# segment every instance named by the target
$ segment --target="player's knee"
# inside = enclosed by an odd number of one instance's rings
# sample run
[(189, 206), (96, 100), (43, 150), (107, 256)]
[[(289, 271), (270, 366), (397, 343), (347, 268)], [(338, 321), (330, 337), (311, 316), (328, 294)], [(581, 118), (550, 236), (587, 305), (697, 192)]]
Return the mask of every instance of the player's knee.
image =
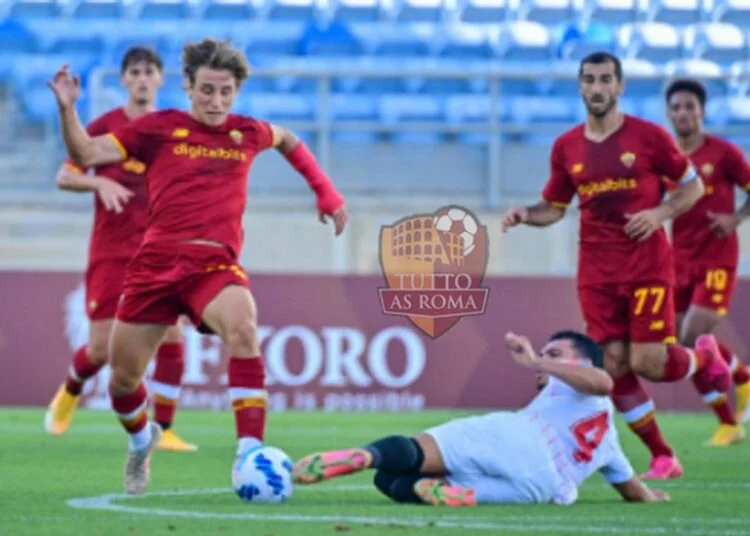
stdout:
[(606, 352), (604, 361), (605, 369), (612, 378), (619, 378), (628, 373), (631, 369), (627, 355), (624, 353), (619, 353)]
[(257, 334), (257, 326), (254, 320), (248, 318), (233, 320), (230, 325), (226, 328), (225, 336), (226, 340), (225, 342), (228, 347), (230, 352), (234, 355), (258, 355), (260, 351)]
[(89, 342), (87, 349), (88, 356), (91, 361), (96, 364), (103, 364), (108, 362), (109, 358), (109, 345), (107, 339), (103, 340), (93, 340)]
[(399, 475), (380, 470), (375, 473), (373, 482), (376, 488), (387, 497), (396, 502), (403, 503), (421, 503), (421, 501), (414, 491), (414, 484), (422, 477), (419, 475)]
[(138, 387), (141, 381), (140, 377), (135, 376), (126, 369), (122, 367), (112, 366), (109, 385), (109, 393), (115, 396), (120, 396), (134, 392)]

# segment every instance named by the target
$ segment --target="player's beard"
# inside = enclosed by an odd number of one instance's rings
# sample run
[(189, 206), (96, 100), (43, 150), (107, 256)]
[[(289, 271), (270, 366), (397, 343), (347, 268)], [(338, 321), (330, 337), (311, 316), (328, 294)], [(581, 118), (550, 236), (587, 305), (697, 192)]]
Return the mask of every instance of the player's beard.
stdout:
[[(592, 103), (585, 99), (584, 98), (585, 103), (588, 113), (597, 118), (601, 118), (606, 116), (615, 106), (618, 100), (614, 97), (609, 98), (603, 97), (604, 101), (600, 102)], [(599, 108), (595, 106), (603, 104), (605, 105)]]

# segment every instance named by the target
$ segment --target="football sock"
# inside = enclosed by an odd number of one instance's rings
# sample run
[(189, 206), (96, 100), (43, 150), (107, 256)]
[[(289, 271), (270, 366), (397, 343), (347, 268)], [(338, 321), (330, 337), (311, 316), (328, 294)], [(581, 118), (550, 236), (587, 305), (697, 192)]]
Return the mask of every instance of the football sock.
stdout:
[(141, 382), (134, 392), (124, 395), (114, 395), (110, 385), (110, 394), (112, 402), (112, 407), (116, 413), (123, 427), (129, 435), (130, 439), (130, 443), (129, 447), (131, 451), (137, 451), (147, 446), (151, 439), (151, 430), (148, 424), (148, 417), (146, 409), (147, 405), (147, 392), (144, 384)]
[(645, 390), (639, 378), (632, 372), (628, 372), (627, 374), (615, 380), (612, 399), (615, 406), (632, 431), (639, 437), (649, 450), (653, 457), (662, 456), (674, 456), (673, 452), (663, 437), (655, 419), (655, 407), (653, 401)]
[(747, 368), (744, 364), (732, 351), (729, 347), (721, 342), (718, 342), (719, 347), (722, 357), (728, 365), (732, 373), (733, 382), (737, 385), (741, 385), (750, 381), (750, 375), (748, 372)]
[(420, 446), (415, 439), (402, 436), (394, 436), (382, 438), (369, 444), (364, 447), (372, 456), (371, 467), (393, 473), (418, 473), (424, 461), (424, 454)]
[(414, 493), (414, 485), (421, 479), (425, 477), (416, 473), (412, 474), (395, 474), (382, 470), (375, 472), (374, 481), (375, 487), (386, 496), (399, 503), (422, 503), (421, 499)]
[(75, 396), (80, 395), (85, 381), (97, 374), (104, 364), (93, 363), (88, 356), (87, 346), (83, 346), (75, 353), (67, 376), (65, 385), (68, 393)]
[(737, 423), (734, 413), (729, 403), (727, 396), (723, 393), (716, 391), (712, 383), (708, 382), (701, 376), (695, 376), (691, 379), (696, 389), (702, 396), (703, 401), (710, 406), (721, 424), (736, 425)]
[[(228, 375), (229, 379), (229, 392), (235, 417), (236, 434), (242, 445), (243, 440), (247, 438), (255, 439), (252, 443), (258, 443), (262, 441), (264, 436), (267, 407), (267, 393), (265, 389), (265, 371), (263, 359), (259, 356), (252, 358), (245, 358), (231, 357), (229, 361)], [(244, 445), (249, 445), (249, 441), (244, 441)]]
[(155, 369), (150, 387), (154, 394), (154, 420), (165, 430), (169, 429), (172, 425), (180, 393), (180, 387), (185, 365), (184, 356), (184, 346), (180, 343), (167, 343), (161, 345), (157, 352)]
[(667, 357), (662, 378), (656, 381), (665, 382), (675, 382), (692, 376), (698, 371), (705, 367), (711, 360), (711, 354), (707, 350), (699, 349), (689, 349), (683, 346), (670, 343), (667, 347)]

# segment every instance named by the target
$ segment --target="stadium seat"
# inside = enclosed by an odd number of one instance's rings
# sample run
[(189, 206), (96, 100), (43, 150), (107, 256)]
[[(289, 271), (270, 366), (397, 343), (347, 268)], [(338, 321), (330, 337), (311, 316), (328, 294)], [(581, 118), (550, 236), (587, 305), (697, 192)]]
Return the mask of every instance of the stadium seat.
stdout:
[(705, 18), (704, 4), (704, 0), (650, 0), (645, 3), (647, 10), (647, 19), (651, 21), (663, 22), (675, 25), (686, 25), (701, 22)]
[(186, 19), (191, 17), (192, 13), (192, 7), (190, 3), (184, 0), (144, 0), (139, 5), (140, 7), (137, 12), (138, 18), (146, 20), (165, 20)]
[(435, 25), (414, 23), (410, 24), (373, 26), (352, 28), (354, 32), (363, 44), (367, 52), (375, 56), (404, 57), (417, 57), (429, 55), (438, 39), (438, 32)]
[(379, 21), (384, 15), (384, 5), (378, 0), (331, 0), (334, 19), (349, 22), (372, 22)]
[(669, 62), (665, 66), (665, 74), (671, 78), (675, 78), (683, 76), (700, 79), (708, 91), (709, 96), (725, 96), (728, 92), (728, 86), (722, 79), (722, 70), (719, 65), (711, 61), (703, 59), (686, 59)]
[(688, 27), (684, 33), (684, 47), (687, 53), (696, 58), (700, 58), (724, 64), (729, 64), (747, 57), (747, 43), (745, 34), (735, 24), (723, 23), (707, 23)]
[(551, 36), (546, 27), (538, 23), (530, 21), (514, 21), (500, 26), (497, 32), (493, 34), (498, 56), (507, 61), (521, 61), (525, 62), (540, 61), (548, 61), (552, 59), (552, 45)]
[(442, 19), (444, 6), (444, 0), (396, 0), (396, 10), (398, 22), (438, 22)]
[(421, 122), (430, 121), (435, 122), (440, 121), (443, 117), (443, 112), (440, 100), (434, 97), (409, 95), (386, 95), (380, 98), (379, 107), (379, 115), (382, 122), (387, 125), (393, 126), (399, 123), (406, 122)]
[(20, 19), (53, 19), (62, 15), (65, 4), (59, 0), (16, 0), (11, 3), (8, 12), (8, 16)]
[(554, 25), (564, 21), (575, 20), (578, 14), (575, 9), (574, 4), (574, 0), (523, 0), (518, 13), (520, 19), (536, 22), (547, 25)]
[(732, 96), (742, 96), (750, 93), (750, 61), (739, 61), (732, 64), (729, 69), (729, 77), (727, 81), (729, 94)]
[(658, 22), (647, 22), (643, 23), (627, 24), (621, 27), (618, 34), (618, 46), (625, 57), (636, 57), (654, 62), (666, 62), (681, 56), (682, 46), (680, 35), (677, 29), (669, 24)]
[(125, 3), (121, 0), (79, 0), (72, 6), (71, 16), (76, 19), (114, 19), (123, 18), (126, 14)]
[(208, 21), (213, 21), (217, 20), (224, 21), (231, 21), (247, 19), (255, 17), (258, 13), (258, 9), (256, 4), (249, 0), (206, 0), (203, 4), (203, 8), (201, 16)]
[(251, 58), (257, 56), (293, 56), (297, 54), (298, 50), (298, 41), (304, 30), (304, 25), (297, 23), (266, 23), (255, 27), (247, 33), (247, 43), (246, 54)]
[(526, 125), (530, 123), (553, 123), (572, 124), (577, 121), (578, 114), (577, 109), (581, 103), (568, 98), (550, 97), (517, 97), (511, 100), (510, 109), (510, 114), (515, 123), (521, 125)]
[[(472, 95), (460, 94), (447, 97), (445, 104), (445, 115), (446, 121), (450, 124), (485, 123), (489, 123), (491, 115), (491, 98), (486, 95)], [(496, 106), (496, 117), (502, 122), (507, 122), (511, 118), (510, 114), (511, 104), (509, 99), (498, 99)]]
[(90, 35), (66, 32), (66, 34), (60, 35), (52, 39), (49, 43), (48, 52), (68, 57), (89, 57), (97, 59), (105, 48), (105, 40), (103, 36), (97, 35)]
[(487, 59), (493, 56), (494, 49), (489, 40), (487, 31), (480, 27), (468, 25), (451, 25), (441, 34), (437, 52), (440, 57), (451, 58), (476, 59)]
[(581, 30), (576, 27), (569, 27), (561, 36), (557, 46), (559, 57), (563, 59), (579, 61), (584, 57), (591, 53), (601, 51), (615, 52), (616, 46), (616, 38), (614, 33), (609, 26), (599, 23), (589, 23), (585, 29)]
[(661, 125), (666, 126), (668, 122), (666, 115), (666, 103), (663, 96), (659, 95), (646, 98), (642, 101), (640, 112), (641, 117)]
[(315, 0), (268, 0), (266, 3), (267, 6), (265, 16), (271, 20), (288, 21), (305, 21), (314, 19), (317, 11)]
[(750, 0), (714, 0), (714, 8), (712, 14), (712, 20), (719, 22), (729, 22), (744, 28), (750, 27)]
[(587, 0), (583, 13), (583, 19), (602, 23), (618, 25), (635, 22), (638, 12), (638, 0)]
[(379, 111), (377, 99), (371, 96), (346, 94), (331, 94), (329, 101), (330, 111), (329, 118), (334, 121), (375, 121), (378, 119)]
[(241, 101), (238, 110), (243, 113), (270, 121), (301, 121), (314, 120), (317, 113), (317, 103), (313, 97), (305, 95), (279, 94), (265, 94), (263, 95), (251, 95)]
[[(9, 57), (16, 57), (26, 54), (32, 54), (40, 50), (39, 43), (35, 34), (19, 21), (12, 19), (6, 19), (0, 23), (0, 50)], [(10, 61), (0, 62), (0, 80), (5, 80), (9, 76), (11, 63)]]
[(458, 2), (461, 4), (458, 8), (460, 12), (460, 21), (467, 23), (496, 23), (505, 21), (508, 17), (510, 12), (509, 8), (510, 0), (464, 0)]
[(745, 127), (750, 126), (750, 97), (734, 97), (722, 99), (714, 99), (709, 101), (707, 105), (707, 116), (712, 118), (712, 120), (715, 124), (726, 125), (741, 126)]
[(319, 56), (334, 57), (358, 55), (363, 54), (363, 45), (347, 25), (340, 21), (332, 21), (327, 24), (310, 23), (306, 27), (299, 38), (297, 46), (297, 54), (305, 56)]
[(636, 58), (625, 58), (622, 62), (624, 77), (626, 82), (625, 91), (626, 96), (641, 99), (655, 95), (660, 95), (663, 90), (664, 84), (662, 80), (655, 78), (658, 72), (656, 65), (649, 61)]

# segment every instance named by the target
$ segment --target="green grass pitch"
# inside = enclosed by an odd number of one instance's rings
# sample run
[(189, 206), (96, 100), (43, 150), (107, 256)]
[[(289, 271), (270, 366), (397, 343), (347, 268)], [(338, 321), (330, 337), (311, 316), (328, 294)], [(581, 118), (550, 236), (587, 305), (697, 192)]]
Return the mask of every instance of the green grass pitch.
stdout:
[[(232, 414), (185, 411), (178, 413), (176, 431), (201, 447), (198, 453), (155, 453), (151, 488), (147, 497), (125, 498), (121, 497), (121, 474), (125, 450), (125, 435), (109, 412), (79, 411), (67, 435), (55, 439), (44, 434), (42, 409), (0, 409), (0, 534), (14, 535), (170, 535), (205, 534), (265, 536), (346, 534), (381, 535), (501, 534), (506, 535), (602, 534), (643, 535), (749, 535), (750, 531), (750, 447), (745, 444), (724, 449), (711, 449), (701, 445), (714, 429), (714, 420), (708, 415), (659, 414), (660, 423), (668, 439), (677, 448), (687, 474), (680, 480), (663, 483), (672, 496), (670, 504), (642, 505), (625, 504), (596, 474), (584, 487), (578, 504), (570, 507), (544, 506), (509, 507), (489, 506), (461, 509), (438, 508), (392, 504), (370, 486), (372, 474), (355, 475), (318, 486), (299, 487), (287, 504), (268, 506), (243, 504), (230, 488), (230, 470), (235, 448)], [(393, 433), (411, 434), (461, 414), (453, 412), (427, 412), (419, 414), (337, 414), (333, 413), (271, 413), (268, 424), (267, 443), (283, 448), (294, 458), (319, 449), (360, 445), (378, 437)], [(647, 463), (646, 451), (628, 430), (621, 431), (625, 449), (639, 472)]]

